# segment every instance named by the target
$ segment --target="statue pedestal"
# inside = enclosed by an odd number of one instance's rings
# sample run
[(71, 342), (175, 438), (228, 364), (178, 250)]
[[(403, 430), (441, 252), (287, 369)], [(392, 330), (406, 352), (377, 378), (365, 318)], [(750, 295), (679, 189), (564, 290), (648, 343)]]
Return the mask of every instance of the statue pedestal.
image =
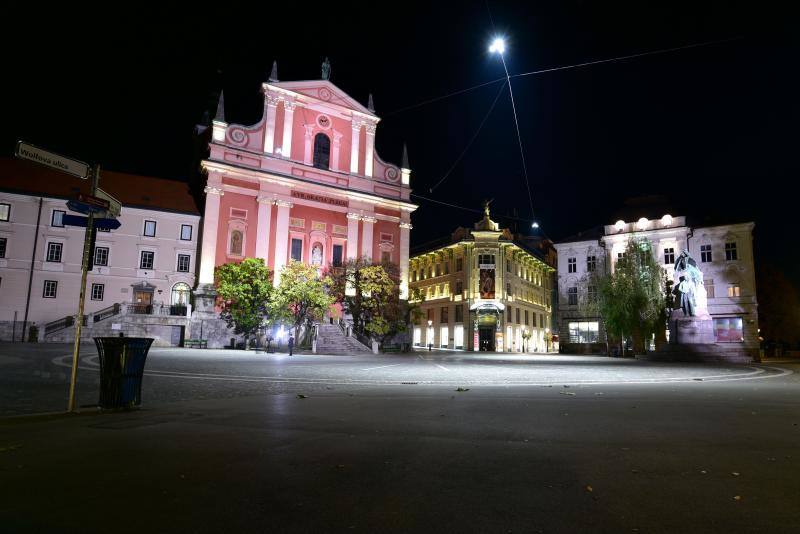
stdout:
[(208, 348), (221, 348), (230, 344), (230, 338), (239, 338), (227, 326), (225, 321), (219, 318), (219, 313), (215, 307), (217, 293), (215, 287), (211, 284), (201, 284), (194, 292), (194, 305), (189, 327), (188, 338), (206, 340)]
[(669, 321), (670, 337), (669, 344), (712, 344), (716, 342), (713, 325), (713, 322), (710, 317), (694, 316), (696, 317), (680, 317)]
[(209, 284), (199, 285), (194, 292), (194, 308), (193, 315), (196, 314), (205, 318), (216, 317), (217, 315), (215, 308), (215, 305), (217, 293), (213, 285)]

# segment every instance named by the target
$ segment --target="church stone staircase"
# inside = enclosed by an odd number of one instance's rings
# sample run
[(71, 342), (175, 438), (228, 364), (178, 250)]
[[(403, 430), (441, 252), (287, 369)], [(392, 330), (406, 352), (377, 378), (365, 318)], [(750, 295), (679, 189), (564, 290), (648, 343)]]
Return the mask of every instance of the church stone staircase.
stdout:
[(316, 353), (324, 355), (342, 355), (365, 354), (370, 354), (373, 352), (353, 337), (349, 337), (344, 334), (339, 326), (335, 324), (320, 323), (318, 326), (317, 345)]

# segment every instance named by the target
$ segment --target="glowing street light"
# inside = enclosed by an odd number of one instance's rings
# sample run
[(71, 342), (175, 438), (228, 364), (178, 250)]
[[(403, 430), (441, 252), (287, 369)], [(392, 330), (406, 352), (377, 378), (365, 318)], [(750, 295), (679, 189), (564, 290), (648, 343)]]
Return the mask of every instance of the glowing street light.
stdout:
[(535, 229), (539, 228), (539, 223), (534, 221), (531, 226), (531, 227)]
[(502, 55), (505, 50), (505, 43), (503, 38), (499, 37), (494, 39), (489, 48), (489, 53), (498, 53)]

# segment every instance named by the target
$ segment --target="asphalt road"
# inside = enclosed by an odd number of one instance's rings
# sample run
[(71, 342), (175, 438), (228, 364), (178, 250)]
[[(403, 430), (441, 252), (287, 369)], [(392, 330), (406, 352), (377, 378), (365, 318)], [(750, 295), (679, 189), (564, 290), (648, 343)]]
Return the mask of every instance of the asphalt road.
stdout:
[[(79, 416), (0, 418), (0, 532), (579, 532), (796, 532), (800, 519), (800, 374), (800, 366), (790, 361), (748, 366), (709, 366), (561, 356), (518, 357), (441, 353), (371, 357), (283, 356), (221, 351), (157, 349), (149, 356), (141, 411), (98, 415), (88, 408)], [(64, 409), (69, 348), (45, 346), (24, 354), (0, 345), (0, 399), (5, 414)], [(86, 406), (96, 402), (96, 358), (89, 350), (81, 358), (79, 401)]]

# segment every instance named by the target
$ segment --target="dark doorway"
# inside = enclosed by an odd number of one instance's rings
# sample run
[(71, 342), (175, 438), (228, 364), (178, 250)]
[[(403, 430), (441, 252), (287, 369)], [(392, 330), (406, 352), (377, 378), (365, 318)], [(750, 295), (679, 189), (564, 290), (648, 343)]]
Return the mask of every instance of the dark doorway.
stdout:
[(185, 326), (172, 326), (171, 337), (171, 346), (179, 347), (183, 346), (184, 338), (184, 334)]
[(479, 327), (479, 343), (480, 351), (486, 351), (493, 352), (495, 349), (495, 338), (494, 334), (495, 328), (493, 327)]

